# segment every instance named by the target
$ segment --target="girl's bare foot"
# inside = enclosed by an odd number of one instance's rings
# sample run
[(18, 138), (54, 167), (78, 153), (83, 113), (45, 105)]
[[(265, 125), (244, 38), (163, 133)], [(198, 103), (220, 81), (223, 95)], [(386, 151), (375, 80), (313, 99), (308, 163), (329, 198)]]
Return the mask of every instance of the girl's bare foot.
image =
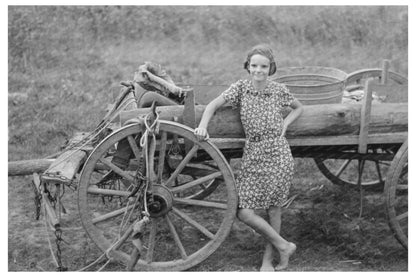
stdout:
[(274, 267), (273, 266), (271, 263), (267, 262), (268, 263), (263, 263), (259, 271), (262, 272), (272, 272), (274, 271)]
[(288, 247), (284, 250), (283, 251), (279, 251), (280, 255), (280, 262), (275, 268), (276, 271), (281, 270), (282, 270), (288, 267), (289, 261), (290, 256), (296, 251), (296, 246), (295, 244), (290, 242)]

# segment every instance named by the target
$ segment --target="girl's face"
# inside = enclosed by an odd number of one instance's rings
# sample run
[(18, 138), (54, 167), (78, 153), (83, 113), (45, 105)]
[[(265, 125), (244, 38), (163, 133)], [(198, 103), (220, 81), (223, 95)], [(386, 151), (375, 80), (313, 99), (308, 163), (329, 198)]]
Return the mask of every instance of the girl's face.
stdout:
[(259, 82), (266, 81), (269, 74), (270, 68), (270, 61), (267, 57), (257, 54), (256, 54), (251, 57), (249, 66), (249, 70), (251, 77), (252, 75), (253, 80)]

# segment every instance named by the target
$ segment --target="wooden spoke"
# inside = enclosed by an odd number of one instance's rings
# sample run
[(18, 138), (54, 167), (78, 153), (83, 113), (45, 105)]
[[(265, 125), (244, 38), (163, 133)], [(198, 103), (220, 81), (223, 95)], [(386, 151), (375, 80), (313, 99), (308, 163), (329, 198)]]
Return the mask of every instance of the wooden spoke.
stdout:
[(127, 138), (131, 148), (135, 156), (137, 161), (140, 162), (140, 161), (142, 154), (139, 148), (138, 147), (136, 142), (132, 135), (129, 135)]
[(376, 166), (377, 171), (380, 183), (381, 182), (383, 182), (383, 178), (381, 173), (380, 166), (378, 161), (374, 161)]
[(196, 176), (201, 176), (206, 175), (217, 171), (220, 169), (212, 167), (200, 164), (194, 164), (188, 163), (184, 169), (183, 168), (182, 174), (184, 174)]
[(162, 182), (163, 173), (165, 156), (166, 152), (167, 132), (163, 131), (161, 137), (159, 152), (158, 171), (158, 173), (157, 178), (160, 183)]
[(104, 195), (109, 196), (115, 196), (128, 197), (130, 194), (130, 192), (126, 191), (115, 190), (109, 189), (105, 189), (99, 188), (96, 186), (90, 186), (89, 188), (88, 186), (87, 192), (90, 194)]
[[(402, 204), (403, 199), (404, 198), (399, 196), (395, 198), (395, 199), (390, 202), (392, 207), (397, 207), (397, 204), (398, 206), (401, 202)], [(406, 195), (405, 198), (407, 197)]]
[(109, 161), (109, 160), (102, 158), (99, 160), (105, 165), (116, 173), (121, 176), (127, 180), (131, 182), (133, 182), (135, 181), (133, 176), (130, 175)]
[(190, 199), (178, 198), (174, 198), (174, 203), (177, 204), (189, 205), (206, 207), (211, 208), (222, 209), (226, 210), (227, 208), (227, 204), (209, 201), (199, 200)]
[(199, 187), (203, 190), (204, 190), (208, 187), (206, 186), (202, 183), (198, 185), (200, 186)]
[(407, 173), (408, 175), (408, 166), (406, 165), (403, 169), (401, 173), (400, 174), (399, 179), (403, 178)]
[(396, 220), (399, 221), (404, 220), (402, 219), (408, 218), (408, 212), (406, 212), (400, 215), (396, 216)]
[(122, 244), (129, 238), (131, 233), (132, 233), (133, 229), (133, 225), (132, 223), (121, 237), (115, 244), (113, 249), (115, 250), (119, 249)]
[(339, 177), (348, 165), (352, 160), (350, 159), (351, 160), (347, 160), (344, 162), (336, 173), (335, 176), (338, 177)]
[(398, 190), (408, 190), (408, 185), (403, 185), (405, 184), (401, 185), (397, 185), (396, 188)]
[(362, 185), (362, 177), (364, 170), (364, 168), (366, 160), (362, 160), (361, 163), (359, 159), (357, 162), (358, 162), (358, 172), (357, 185)]
[(152, 219), (151, 221), (149, 239), (148, 244), (148, 248), (146, 256), (146, 261), (147, 263), (151, 263), (153, 261), (153, 257), (156, 239), (156, 232), (157, 224), (156, 219)]
[(112, 219), (125, 213), (126, 211), (131, 209), (135, 207), (133, 206), (129, 206), (131, 207), (124, 207), (113, 211), (103, 215), (101, 215), (92, 219), (92, 223), (95, 224)]
[(178, 187), (173, 187), (171, 190), (173, 193), (187, 189), (192, 187), (198, 185), (202, 184), (210, 180), (220, 177), (223, 174), (220, 172), (216, 172), (214, 173), (213, 173), (195, 180), (185, 184), (177, 186)]
[(182, 259), (186, 260), (185, 259), (188, 257), (184, 248), (177, 232), (175, 228), (168, 215), (165, 215), (165, 218), (167, 222), (171, 233), (176, 244), (179, 249)]
[(198, 149), (199, 147), (196, 143), (190, 150), (175, 170), (167, 181), (166, 180), (165, 186), (169, 187), (174, 180), (176, 179), (179, 174), (194, 155)]
[(206, 236), (211, 239), (214, 239), (215, 235), (210, 232), (210, 231), (200, 224), (194, 220), (184, 213), (174, 207), (172, 209), (175, 214), (184, 220), (192, 226), (194, 227)]

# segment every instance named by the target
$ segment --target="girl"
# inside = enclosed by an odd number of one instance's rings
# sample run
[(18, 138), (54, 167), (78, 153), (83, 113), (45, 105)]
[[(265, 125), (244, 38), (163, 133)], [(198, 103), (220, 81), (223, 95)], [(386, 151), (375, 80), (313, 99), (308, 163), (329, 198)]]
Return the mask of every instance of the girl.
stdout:
[[(240, 117), (246, 136), (246, 140), (242, 162), (241, 173), (236, 180), (239, 198), (239, 205), (237, 214), (238, 218), (264, 236), (268, 242), (266, 246), (260, 271), (284, 270), (288, 265), (289, 259), (296, 249), (296, 245), (280, 236), (281, 214), (281, 208), (287, 199), (290, 185), (293, 174), (294, 162), (285, 134), (287, 127), (298, 118), (302, 111), (302, 104), (291, 95), (285, 85), (269, 80), (268, 77), (276, 72), (276, 65), (272, 50), (266, 45), (256, 45), (248, 54), (244, 66), (250, 75), (250, 80), (240, 80), (233, 84), (219, 96), (207, 105), (199, 125), (195, 130), (196, 137), (200, 140), (208, 138), (207, 125), (216, 109), (228, 102), (234, 107), (240, 108)], [(279, 251), (280, 257), (280, 263), (274, 268), (272, 264), (273, 256), (273, 247)], [(269, 217), (269, 223), (255, 213), (255, 209), (266, 209)], [(289, 106), (293, 109), (283, 121), (282, 108)]]

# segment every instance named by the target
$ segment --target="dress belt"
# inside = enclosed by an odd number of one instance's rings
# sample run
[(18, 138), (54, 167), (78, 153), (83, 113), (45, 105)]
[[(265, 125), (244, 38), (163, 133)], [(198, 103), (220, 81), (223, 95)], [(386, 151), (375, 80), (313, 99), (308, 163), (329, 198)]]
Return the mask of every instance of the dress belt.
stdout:
[(248, 137), (248, 140), (251, 142), (259, 142), (266, 139), (273, 139), (279, 136), (271, 134), (262, 135), (258, 134), (257, 134), (253, 135), (252, 135)]

